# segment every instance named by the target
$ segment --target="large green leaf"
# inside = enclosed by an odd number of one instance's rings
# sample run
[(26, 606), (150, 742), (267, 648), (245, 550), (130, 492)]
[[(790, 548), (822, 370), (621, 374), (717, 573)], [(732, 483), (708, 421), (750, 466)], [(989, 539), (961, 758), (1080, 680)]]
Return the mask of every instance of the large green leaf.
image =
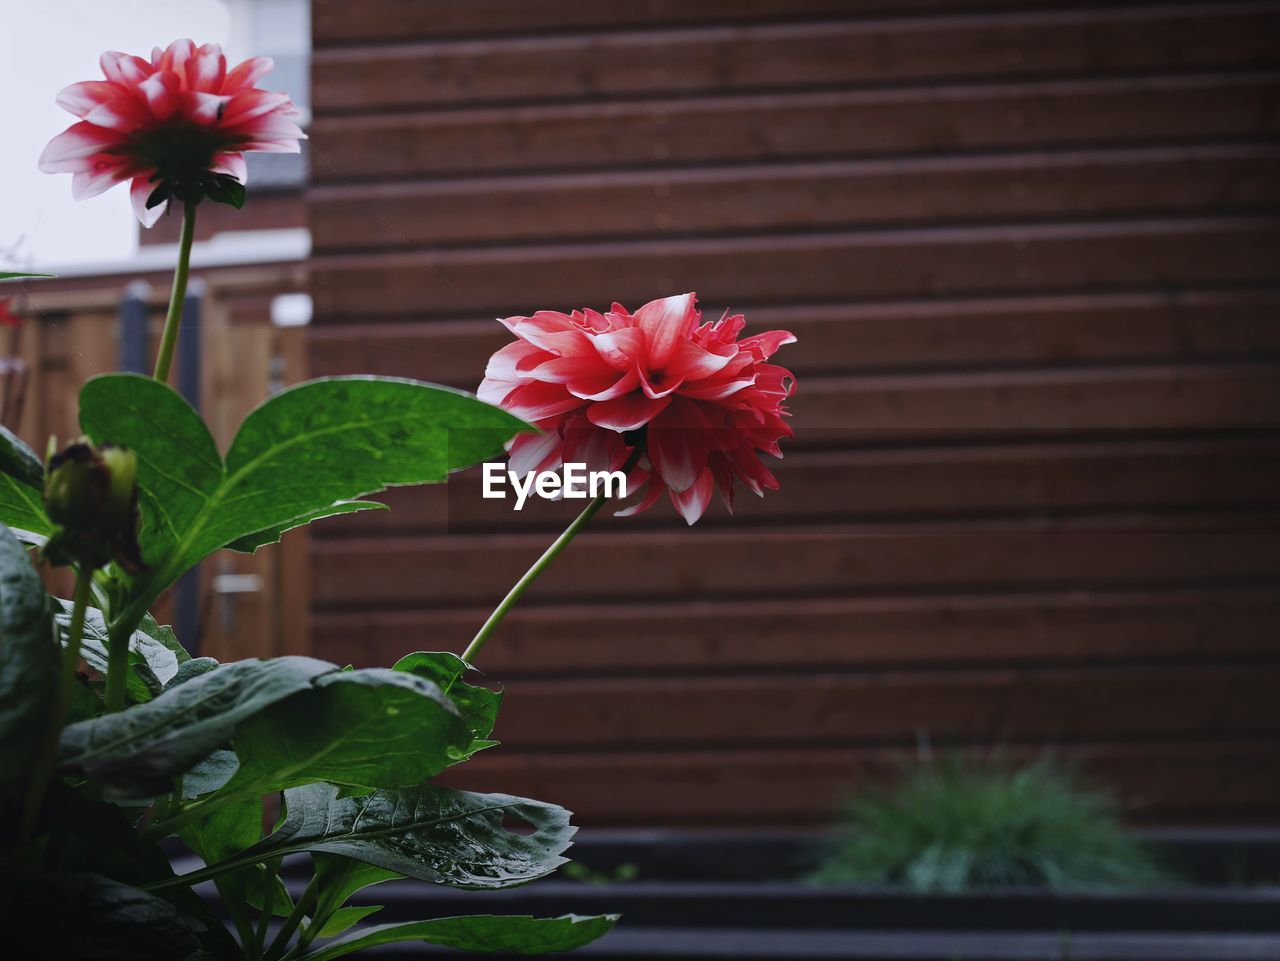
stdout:
[[(302, 851), (323, 852), (352, 858), (407, 877), (468, 889), (497, 889), (519, 885), (548, 875), (567, 860), (560, 855), (569, 847), (576, 829), (569, 824), (570, 813), (555, 805), (506, 795), (460, 792), (430, 785), (394, 790), (381, 790), (364, 797), (340, 797), (336, 788), (325, 784), (310, 784), (286, 791), (288, 816), (275, 833), (224, 866), (228, 868)], [(530, 834), (521, 834), (503, 825), (506, 819), (533, 827)]]
[(368, 510), (387, 510), (386, 505), (370, 501), (340, 501), (328, 506), (291, 519), (283, 524), (247, 535), (230, 542), (226, 545), (227, 549), (243, 553), (253, 553), (263, 546), (278, 542), (286, 531), (312, 523), (320, 519)]
[(58, 679), (59, 663), (53, 625), (43, 585), (24, 547), (9, 529), (0, 527), (0, 785), (21, 782), (28, 778), (45, 739), (45, 732)]
[(499, 743), (489, 739), (501, 705), (502, 693), (463, 682), (461, 678), (470, 668), (459, 656), (448, 652), (416, 652), (402, 657), (392, 669), (430, 680), (439, 686), (456, 705), (472, 735), (471, 745), (459, 760), (464, 760), (475, 752)]
[(20, 482), (39, 494), (43, 491), (44, 464), (34, 451), (14, 433), (0, 424), (0, 472)]
[(251, 791), (260, 794), (321, 780), (361, 791), (418, 784), (447, 767), (470, 744), (470, 732), (450, 700), (432, 682), (386, 668), (336, 672), (317, 679), (312, 689), (272, 706), (244, 724), (234, 740), (241, 767), (224, 790), (239, 794)]
[(19, 539), (29, 543), (33, 540), (31, 534), (43, 539), (53, 529), (43, 509), (43, 488), (44, 464), (36, 454), (14, 433), (0, 425), (0, 522), (29, 534), (19, 535)]
[(147, 703), (95, 719), (70, 725), (63, 732), (60, 748), (61, 769), (96, 778), (110, 797), (149, 797), (167, 790), (171, 780), (232, 740), (239, 726), (278, 702), (310, 687), (314, 679), (337, 669), (333, 664), (303, 657), (286, 657), (265, 661), (253, 659), (220, 666), (169, 689)]
[(353, 923), (368, 915), (364, 913), (357, 918), (352, 912), (360, 909), (342, 909), (345, 902), (354, 894), (368, 887), (402, 877), (397, 873), (360, 861), (332, 854), (313, 852), (312, 857), (319, 892), (312, 917), (323, 924), (321, 936), (332, 937), (346, 929), (338, 927), (349, 920)]
[(82, 959), (97, 961), (178, 961), (208, 957), (200, 937), (210, 933), (199, 919), (177, 909), (169, 900), (100, 875), (93, 874), (27, 875), (14, 888), (13, 912), (5, 933), (13, 943), (26, 945), (17, 952), (24, 957)]
[(44, 464), (32, 450), (15, 434), (0, 425), (0, 522), (20, 532), (30, 532), (17, 535), (27, 544), (45, 538), (53, 531), (43, 507), (43, 486)]
[(328, 961), (374, 946), (398, 942), (417, 941), (469, 951), (534, 955), (573, 950), (596, 940), (610, 931), (618, 919), (618, 915), (586, 917), (567, 915), (556, 918), (536, 918), (529, 916), (475, 915), (377, 926), (361, 930), (329, 944), (308, 955), (310, 961)]
[[(136, 702), (147, 701), (159, 694), (176, 675), (182, 662), (190, 657), (179, 647), (175, 649), (141, 627), (130, 639), (128, 691), (131, 699)], [(87, 608), (81, 642), (81, 655), (88, 665), (96, 671), (105, 673), (108, 666), (108, 641), (107, 626), (102, 612), (95, 608)], [(54, 598), (55, 615), (61, 640), (65, 647), (68, 640), (73, 604), (70, 600)], [(158, 633), (169, 630), (152, 622), (148, 626), (152, 632)]]
[(185, 570), (216, 549), (233, 545), (247, 550), (275, 539), (289, 527), (353, 509), (349, 501), (391, 486), (440, 482), (451, 471), (501, 453), (505, 441), (527, 425), (509, 414), (458, 391), (407, 380), (352, 377), (312, 381), (276, 394), (248, 415), (222, 461), (200, 417), (168, 386), (138, 375), (117, 374), (94, 378), (85, 384), (80, 397), (81, 428), (96, 441), (126, 445), (137, 453), (143, 519), (140, 543), (150, 570), (135, 579), (127, 616), (141, 611)]

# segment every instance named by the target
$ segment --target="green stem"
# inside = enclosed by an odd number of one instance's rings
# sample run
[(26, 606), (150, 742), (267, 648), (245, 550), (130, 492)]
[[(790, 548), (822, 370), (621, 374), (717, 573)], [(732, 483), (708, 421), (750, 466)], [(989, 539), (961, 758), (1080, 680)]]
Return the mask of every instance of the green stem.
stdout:
[(129, 648), (136, 625), (127, 625), (128, 630), (124, 630), (119, 624), (113, 624), (108, 633), (108, 667), (104, 695), (104, 709), (106, 713), (118, 712), (124, 708), (129, 666)]
[(180, 326), (188, 281), (190, 256), (194, 237), (196, 202), (189, 201), (185, 203), (179, 246), (179, 256), (175, 271), (172, 290), (154, 374), (155, 379), (167, 383)]
[(240, 893), (221, 881), (215, 881), (215, 886), (221, 899), (226, 906), (239, 936), (246, 961), (256, 961), (260, 955), (256, 934), (244, 905), (240, 899)]
[(288, 946), (290, 940), (318, 895), (319, 882), (318, 875), (314, 875), (296, 903), (292, 911), (271, 943), (263, 957), (267, 961), (280, 957)]
[(277, 858), (263, 863), (266, 870), (265, 887), (262, 905), (256, 937), (256, 953), (260, 957), (266, 947), (270, 923), (273, 917), (274, 903), (276, 891), (276, 882), (283, 859)]
[[(608, 499), (604, 494), (593, 499), (514, 585), (482, 626), (461, 656), (464, 662), (471, 664), (481, 649), (499, 625), (533, 582), (581, 531), (604, 505)], [(642, 445), (636, 447), (622, 469), (623, 473), (629, 475), (642, 456), (644, 449)]]
[(65, 724), (73, 689), (76, 682), (76, 669), (80, 660), (80, 652), (87, 607), (92, 593), (93, 571), (85, 566), (78, 570), (73, 599), (73, 609), (66, 648), (62, 652), (61, 671), (52, 715), (47, 731), (43, 752), (35, 767), (26, 797), (20, 834), (24, 846), (31, 836), (48, 781), (55, 766), (60, 735)]

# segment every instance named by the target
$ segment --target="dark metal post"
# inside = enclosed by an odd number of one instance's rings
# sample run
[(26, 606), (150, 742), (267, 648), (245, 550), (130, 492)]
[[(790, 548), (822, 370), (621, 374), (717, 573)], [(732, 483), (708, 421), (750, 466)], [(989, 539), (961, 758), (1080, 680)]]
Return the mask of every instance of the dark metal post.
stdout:
[(134, 281), (126, 286), (120, 304), (119, 312), (120, 326), (120, 367), (122, 371), (144, 374), (150, 373), (149, 333), (149, 307), (150, 287), (145, 281)]

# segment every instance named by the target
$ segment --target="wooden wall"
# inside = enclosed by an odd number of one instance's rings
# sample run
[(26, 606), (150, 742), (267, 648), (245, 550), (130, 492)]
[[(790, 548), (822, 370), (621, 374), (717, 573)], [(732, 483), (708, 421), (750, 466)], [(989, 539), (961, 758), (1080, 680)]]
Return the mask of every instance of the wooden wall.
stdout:
[[(727, 519), (718, 508), (690, 531), (667, 510), (598, 524), (562, 557), (482, 655), (481, 666), (509, 686), (499, 749), (469, 765), (462, 783), (559, 800), (588, 824), (820, 824), (844, 792), (884, 773), (919, 741), (1030, 754), (1050, 745), (1120, 790), (1135, 816), (1151, 820), (1273, 820), (1280, 808), (1280, 176), (1280, 3), (1072, 3), (1047, 0), (361, 0), (314, 0), (312, 372), (377, 371), (475, 388), (487, 355), (507, 339), (493, 316), (651, 299), (692, 288), (710, 313), (740, 307), (755, 330), (785, 325), (801, 338), (780, 357), (799, 374), (794, 441), (778, 471), (783, 490)], [(485, 614), (568, 516), (542, 503), (517, 514), (479, 499), (476, 477), (461, 477), (447, 489), (391, 493), (392, 513), (357, 515), (317, 527), (313, 558), (315, 652), (335, 660), (385, 664), (409, 649), (461, 649)]]
[[(8, 424), (42, 456), (51, 434), (63, 445), (80, 435), (78, 395), (86, 379), (119, 369), (121, 354), (120, 303), (130, 282), (143, 280), (149, 312), (148, 344), (153, 353), (159, 346), (172, 278), (164, 273), (119, 274), (65, 277), (30, 283), (14, 300), (24, 319), (18, 342), (26, 381), (20, 416)], [(276, 389), (306, 379), (306, 348), (303, 327), (276, 327), (271, 323), (270, 306), (273, 296), (298, 290), (305, 283), (302, 263), (192, 270), (193, 281), (205, 285), (200, 307), (201, 411), (220, 449), (225, 451), (242, 419)], [(221, 660), (305, 652), (309, 647), (308, 541), (301, 530), (280, 545), (270, 545), (251, 556), (223, 550), (201, 565), (198, 636), (182, 635), (181, 641)], [(70, 598), (74, 583), (68, 569), (45, 570), (51, 592)], [(220, 575), (242, 575), (257, 581), (257, 589), (225, 594)], [(163, 624), (175, 619), (168, 594), (153, 609)]]

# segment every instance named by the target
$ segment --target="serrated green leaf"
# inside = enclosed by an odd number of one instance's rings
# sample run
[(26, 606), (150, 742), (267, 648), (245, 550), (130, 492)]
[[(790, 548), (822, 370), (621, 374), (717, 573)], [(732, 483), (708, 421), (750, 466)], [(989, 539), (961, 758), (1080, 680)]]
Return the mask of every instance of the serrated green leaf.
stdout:
[(0, 527), (0, 784), (21, 783), (30, 777), (37, 757), (44, 744), (50, 711), (58, 681), (59, 659), (52, 620), (43, 586), (25, 548), (8, 528)]
[(456, 709), (434, 683), (386, 668), (336, 672), (316, 679), (312, 689), (280, 702), (243, 724), (234, 741), (241, 768), (225, 789), (229, 792), (262, 794), (320, 780), (362, 791), (418, 784), (449, 766), (455, 752), (469, 744), (470, 734)]
[[(130, 675), (127, 682), (129, 697), (136, 703), (148, 701), (161, 692), (177, 673), (181, 663), (177, 653), (168, 646), (140, 628), (130, 639)], [(96, 608), (87, 608), (81, 642), (81, 656), (92, 669), (105, 673), (108, 665), (108, 636), (104, 615)], [(73, 602), (55, 597), (53, 601), (60, 640), (64, 647), (68, 641)], [(157, 631), (166, 630), (151, 620), (152, 629)]]
[(220, 666), (216, 659), (208, 657), (200, 657), (180, 662), (178, 670), (172, 679), (166, 684), (166, 688), (173, 688), (189, 681)]
[[(286, 791), (288, 815), (277, 831), (227, 866), (305, 851), (343, 855), (407, 877), (468, 889), (497, 889), (520, 885), (549, 874), (566, 861), (560, 854), (569, 847), (576, 829), (569, 822), (570, 813), (558, 806), (507, 795), (461, 792), (429, 785), (376, 792), (360, 798), (340, 798), (336, 788), (326, 784), (309, 784)], [(517, 833), (503, 825), (506, 818), (533, 827), (530, 834)]]
[(403, 657), (394, 665), (393, 670), (405, 672), (432, 681), (440, 687), (456, 705), (473, 737), (471, 744), (456, 760), (464, 760), (478, 751), (498, 743), (487, 739), (494, 727), (501, 703), (502, 693), (466, 683), (460, 679), (470, 668), (459, 656), (448, 652), (415, 652)]
[(167, 690), (149, 702), (89, 721), (68, 725), (63, 732), (60, 747), (61, 770), (95, 778), (109, 797), (149, 797), (167, 791), (173, 778), (186, 772), (218, 748), (231, 741), (240, 726), (278, 702), (310, 688), (313, 680), (337, 669), (330, 663), (303, 657), (286, 657), (265, 661), (253, 659), (220, 666)]
[(367, 510), (387, 510), (386, 505), (370, 501), (340, 501), (331, 505), (292, 519), (281, 525), (251, 534), (228, 543), (225, 548), (243, 553), (253, 553), (263, 546), (278, 542), (287, 531), (309, 524), (324, 518)]
[(469, 951), (533, 955), (574, 950), (596, 940), (611, 930), (618, 919), (618, 915), (586, 917), (567, 915), (556, 918), (536, 918), (529, 916), (475, 915), (377, 926), (359, 931), (307, 955), (313, 961), (328, 961), (375, 946), (398, 942), (417, 941)]
[(134, 579), (122, 621), (140, 613), (186, 570), (213, 551), (238, 542), (247, 547), (291, 526), (350, 508), (344, 503), (392, 486), (442, 482), (450, 471), (500, 453), (505, 442), (527, 424), (462, 392), (408, 380), (353, 377), (312, 381), (278, 393), (256, 409), (244, 420), (223, 463), (201, 418), (168, 386), (138, 375), (116, 374), (90, 379), (80, 392), (81, 429), (98, 443), (109, 442), (129, 447), (137, 454), (142, 522), (139, 541), (149, 570)]

